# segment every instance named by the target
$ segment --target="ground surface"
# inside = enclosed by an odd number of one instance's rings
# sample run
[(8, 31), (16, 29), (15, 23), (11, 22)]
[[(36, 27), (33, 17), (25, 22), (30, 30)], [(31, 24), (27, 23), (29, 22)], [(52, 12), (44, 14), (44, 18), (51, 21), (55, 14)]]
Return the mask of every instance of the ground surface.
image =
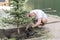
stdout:
[[(60, 17), (51, 15), (48, 16), (48, 23), (44, 26), (47, 27), (49, 29), (49, 32), (48, 35), (49, 35), (47, 38), (44, 38), (44, 37), (32, 38), (32, 39), (26, 39), (26, 40), (60, 40)], [(49, 36), (50, 36), (50, 37)], [(49, 37), (49, 38), (48, 38)], [(41, 39), (42, 38), (42, 39)]]

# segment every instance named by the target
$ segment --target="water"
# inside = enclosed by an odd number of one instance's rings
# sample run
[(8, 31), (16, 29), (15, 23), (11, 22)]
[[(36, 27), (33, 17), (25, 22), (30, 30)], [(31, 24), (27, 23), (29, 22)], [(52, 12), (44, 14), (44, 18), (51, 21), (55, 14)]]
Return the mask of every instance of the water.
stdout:
[[(56, 15), (60, 16), (60, 0), (29, 0), (28, 3), (28, 5), (31, 5), (35, 8), (31, 8), (34, 9), (40, 9), (51, 8), (51, 10), (56, 10), (56, 12), (49, 12), (49, 14)], [(28, 6), (30, 7), (32, 6)]]

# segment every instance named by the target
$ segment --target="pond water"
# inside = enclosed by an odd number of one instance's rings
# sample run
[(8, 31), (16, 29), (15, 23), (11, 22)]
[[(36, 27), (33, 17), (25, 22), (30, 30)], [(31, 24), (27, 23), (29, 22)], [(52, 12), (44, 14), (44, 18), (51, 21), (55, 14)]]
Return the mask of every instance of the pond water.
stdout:
[[(28, 1), (28, 5), (30, 5), (29, 7), (32, 7), (32, 9), (48, 9), (48, 8), (51, 8), (51, 10), (55, 10), (56, 12), (48, 12), (49, 14), (57, 15), (60, 16), (60, 0), (30, 0)], [(31, 6), (31, 5), (33, 5)], [(32, 6), (33, 6), (33, 7)]]

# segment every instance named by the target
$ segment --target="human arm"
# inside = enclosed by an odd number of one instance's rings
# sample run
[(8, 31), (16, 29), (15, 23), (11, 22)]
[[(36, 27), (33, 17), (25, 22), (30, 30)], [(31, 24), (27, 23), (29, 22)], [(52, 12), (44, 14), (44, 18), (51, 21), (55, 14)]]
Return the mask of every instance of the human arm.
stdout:
[(33, 24), (32, 28), (33, 26), (33, 28), (40, 25), (41, 23), (41, 18), (39, 18), (35, 24)]

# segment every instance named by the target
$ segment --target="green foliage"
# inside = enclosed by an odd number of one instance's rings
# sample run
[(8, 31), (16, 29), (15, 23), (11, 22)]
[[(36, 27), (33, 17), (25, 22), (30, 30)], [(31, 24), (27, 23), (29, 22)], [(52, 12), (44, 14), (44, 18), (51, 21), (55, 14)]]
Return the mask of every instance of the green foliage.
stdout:
[(3, 22), (11, 24), (15, 24), (16, 25), (23, 24), (21, 25), (32, 22), (32, 19), (26, 15), (27, 13), (28, 12), (24, 10), (25, 1), (27, 0), (10, 0), (10, 5), (14, 8), (11, 8), (10, 12), (10, 16), (14, 17), (12, 19), (8, 17), (9, 18), (5, 18), (4, 17)]

